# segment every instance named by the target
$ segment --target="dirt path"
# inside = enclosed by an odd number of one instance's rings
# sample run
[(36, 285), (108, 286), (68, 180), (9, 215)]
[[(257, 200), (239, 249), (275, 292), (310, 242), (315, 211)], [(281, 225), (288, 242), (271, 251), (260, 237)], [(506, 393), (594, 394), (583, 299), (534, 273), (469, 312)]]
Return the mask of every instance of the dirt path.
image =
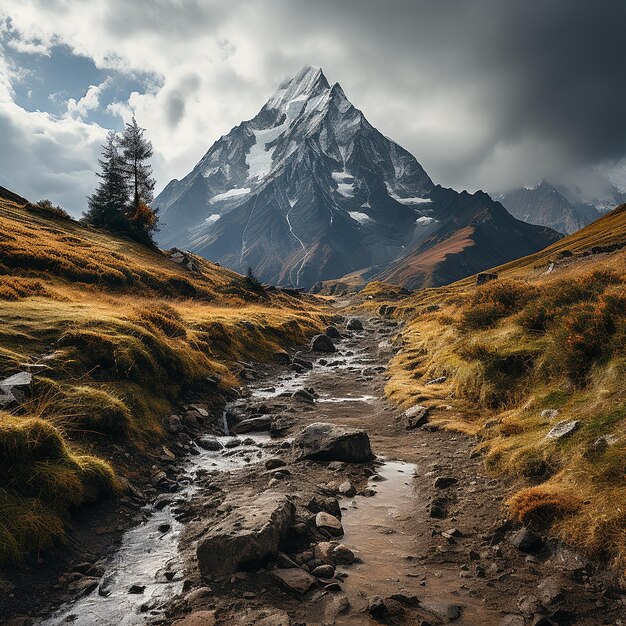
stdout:
[[(155, 513), (146, 513), (147, 523), (135, 530), (109, 565), (109, 595), (94, 591), (46, 621), (46, 626), (61, 624), (175, 624), (194, 626), (205, 624), (283, 626), (287, 625), (428, 624), (453, 623), (468, 626), (485, 625), (620, 624), (626, 608), (623, 597), (610, 589), (590, 565), (563, 550), (539, 544), (524, 552), (511, 543), (518, 529), (506, 524), (503, 503), (512, 485), (485, 477), (471, 439), (427, 426), (408, 431), (399, 411), (383, 400), (386, 364), (393, 351), (394, 322), (376, 319), (366, 321), (364, 331), (347, 333), (335, 354), (302, 354), (313, 366), (256, 367), (257, 381), (250, 385), (249, 394), (229, 407), (231, 424), (249, 417), (271, 415), (276, 436), (243, 434), (221, 439), (227, 447), (192, 458), (186, 470), (185, 488)], [(296, 503), (299, 526), (310, 524), (313, 499), (338, 497), (344, 534), (339, 540), (358, 556), (356, 564), (338, 565), (330, 579), (321, 578), (303, 595), (278, 584), (273, 573), (276, 563), (261, 563), (233, 575), (203, 579), (197, 570), (196, 540), (220, 509), (241, 495), (267, 492), (285, 494)], [(370, 466), (294, 461), (289, 438), (314, 421), (366, 429), (378, 461)], [(317, 542), (306, 535), (289, 541), (284, 558), (304, 561)], [(300, 389), (311, 389), (316, 402), (304, 402), (290, 395)], [(270, 457), (285, 463), (277, 474), (269, 472), (262, 463)], [(349, 479), (358, 495), (337, 493), (338, 486)]]

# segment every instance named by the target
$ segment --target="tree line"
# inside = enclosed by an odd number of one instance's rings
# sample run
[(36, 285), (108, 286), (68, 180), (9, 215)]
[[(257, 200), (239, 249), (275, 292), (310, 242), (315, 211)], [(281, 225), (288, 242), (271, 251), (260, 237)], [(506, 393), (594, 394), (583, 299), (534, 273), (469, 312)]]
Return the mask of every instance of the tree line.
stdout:
[(158, 222), (157, 209), (151, 208), (155, 184), (149, 159), (153, 156), (152, 144), (145, 136), (145, 130), (140, 128), (133, 115), (132, 121), (126, 124), (124, 131), (120, 134), (114, 131), (108, 133), (99, 162), (100, 170), (97, 174), (100, 181), (95, 191), (88, 199), (88, 207), (83, 216), (84, 221), (89, 224), (125, 234), (144, 244), (155, 245), (154, 235), (158, 230)]

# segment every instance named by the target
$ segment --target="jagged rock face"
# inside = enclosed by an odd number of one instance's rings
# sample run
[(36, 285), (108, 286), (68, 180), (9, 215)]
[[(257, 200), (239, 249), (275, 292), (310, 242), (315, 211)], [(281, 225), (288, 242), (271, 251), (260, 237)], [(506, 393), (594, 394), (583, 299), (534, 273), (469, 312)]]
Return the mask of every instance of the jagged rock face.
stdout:
[[(445, 224), (445, 232), (452, 231), (459, 216), (449, 196), (443, 197), (414, 156), (376, 130), (346, 97), (339, 83), (330, 86), (320, 68), (304, 67), (295, 77), (282, 83), (256, 117), (239, 125), (215, 143), (187, 177), (171, 181), (154, 203), (161, 208), (162, 229), (160, 242), (164, 247), (179, 246), (244, 273), (250, 266), (258, 278), (274, 283), (308, 288), (318, 282), (365, 270), (371, 275), (383, 270), (408, 251), (415, 249)], [(539, 236), (531, 244), (516, 246), (527, 255), (552, 242)], [(462, 206), (461, 222), (471, 221)], [(477, 271), (490, 267), (493, 255)], [(455, 273), (465, 275), (462, 263)], [(495, 258), (496, 263), (511, 259)]]
[(501, 195), (497, 198), (512, 215), (521, 220), (528, 223), (546, 226), (565, 234), (570, 234), (576, 231), (599, 218), (601, 214), (596, 208), (590, 204), (576, 203), (569, 200), (554, 187), (543, 180), (539, 185), (529, 188), (524, 187)]

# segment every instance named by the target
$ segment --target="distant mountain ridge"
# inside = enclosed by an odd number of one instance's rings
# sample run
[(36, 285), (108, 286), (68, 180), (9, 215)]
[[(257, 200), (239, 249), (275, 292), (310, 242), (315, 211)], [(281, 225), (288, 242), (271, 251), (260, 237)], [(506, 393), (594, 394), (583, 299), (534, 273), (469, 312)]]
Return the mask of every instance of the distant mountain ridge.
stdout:
[[(492, 236), (481, 239), (490, 243), (481, 262), (483, 243), (472, 239), (472, 267), (483, 268), (515, 258), (511, 254), (529, 254), (554, 241), (559, 235), (544, 228), (522, 226), (486, 194), (479, 195), (480, 208), (471, 196), (436, 186), (414, 156), (393, 141), (383, 136), (347, 98), (338, 82), (331, 86), (319, 67), (304, 67), (292, 78), (284, 81), (255, 117), (237, 126), (215, 143), (185, 178), (171, 181), (154, 202), (161, 210), (163, 225), (160, 244), (185, 248), (243, 273), (249, 266), (261, 280), (309, 288), (317, 282), (368, 269), (379, 273), (415, 253), (419, 255), (430, 246), (438, 245), (473, 222), (497, 225), (504, 236), (516, 239), (505, 246), (493, 246)], [(439, 285), (469, 271), (464, 255), (451, 250), (445, 254), (445, 265), (427, 268)], [(479, 208), (485, 219), (473, 214)]]
[(541, 181), (541, 183), (532, 187), (523, 187), (501, 195), (496, 198), (512, 215), (521, 220), (528, 223), (546, 226), (565, 234), (573, 233), (600, 217), (601, 213), (592, 204), (576, 203), (572, 202), (562, 193), (546, 181)]

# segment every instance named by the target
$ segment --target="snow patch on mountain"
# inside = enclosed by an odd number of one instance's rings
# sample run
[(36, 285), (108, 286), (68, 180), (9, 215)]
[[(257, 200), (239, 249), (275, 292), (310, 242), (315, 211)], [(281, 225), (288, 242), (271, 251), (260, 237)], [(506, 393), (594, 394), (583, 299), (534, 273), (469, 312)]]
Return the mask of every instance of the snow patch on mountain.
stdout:
[(392, 196), (395, 200), (404, 205), (409, 206), (414, 206), (424, 204), (428, 204), (432, 202), (432, 200), (428, 198), (417, 197), (401, 198), (396, 196)]
[(423, 225), (427, 225), (438, 222), (438, 220), (432, 217), (424, 216), (420, 216), (422, 217), (417, 218), (415, 222), (416, 224)]
[(362, 224), (372, 221), (370, 217), (366, 214), (362, 212), (354, 211), (349, 211), (348, 213), (352, 219), (353, 219), (359, 223)]
[(209, 199), (209, 203), (212, 204), (233, 198), (242, 196), (250, 193), (250, 188), (234, 188), (222, 193), (216, 195)]
[(220, 216), (219, 214), (212, 214), (205, 218), (204, 222), (210, 224), (216, 222), (218, 219), (219, 221)]
[(347, 197), (354, 197), (354, 177), (346, 171), (344, 170), (342, 171), (332, 173), (332, 177), (337, 184), (337, 190), (342, 196)]

